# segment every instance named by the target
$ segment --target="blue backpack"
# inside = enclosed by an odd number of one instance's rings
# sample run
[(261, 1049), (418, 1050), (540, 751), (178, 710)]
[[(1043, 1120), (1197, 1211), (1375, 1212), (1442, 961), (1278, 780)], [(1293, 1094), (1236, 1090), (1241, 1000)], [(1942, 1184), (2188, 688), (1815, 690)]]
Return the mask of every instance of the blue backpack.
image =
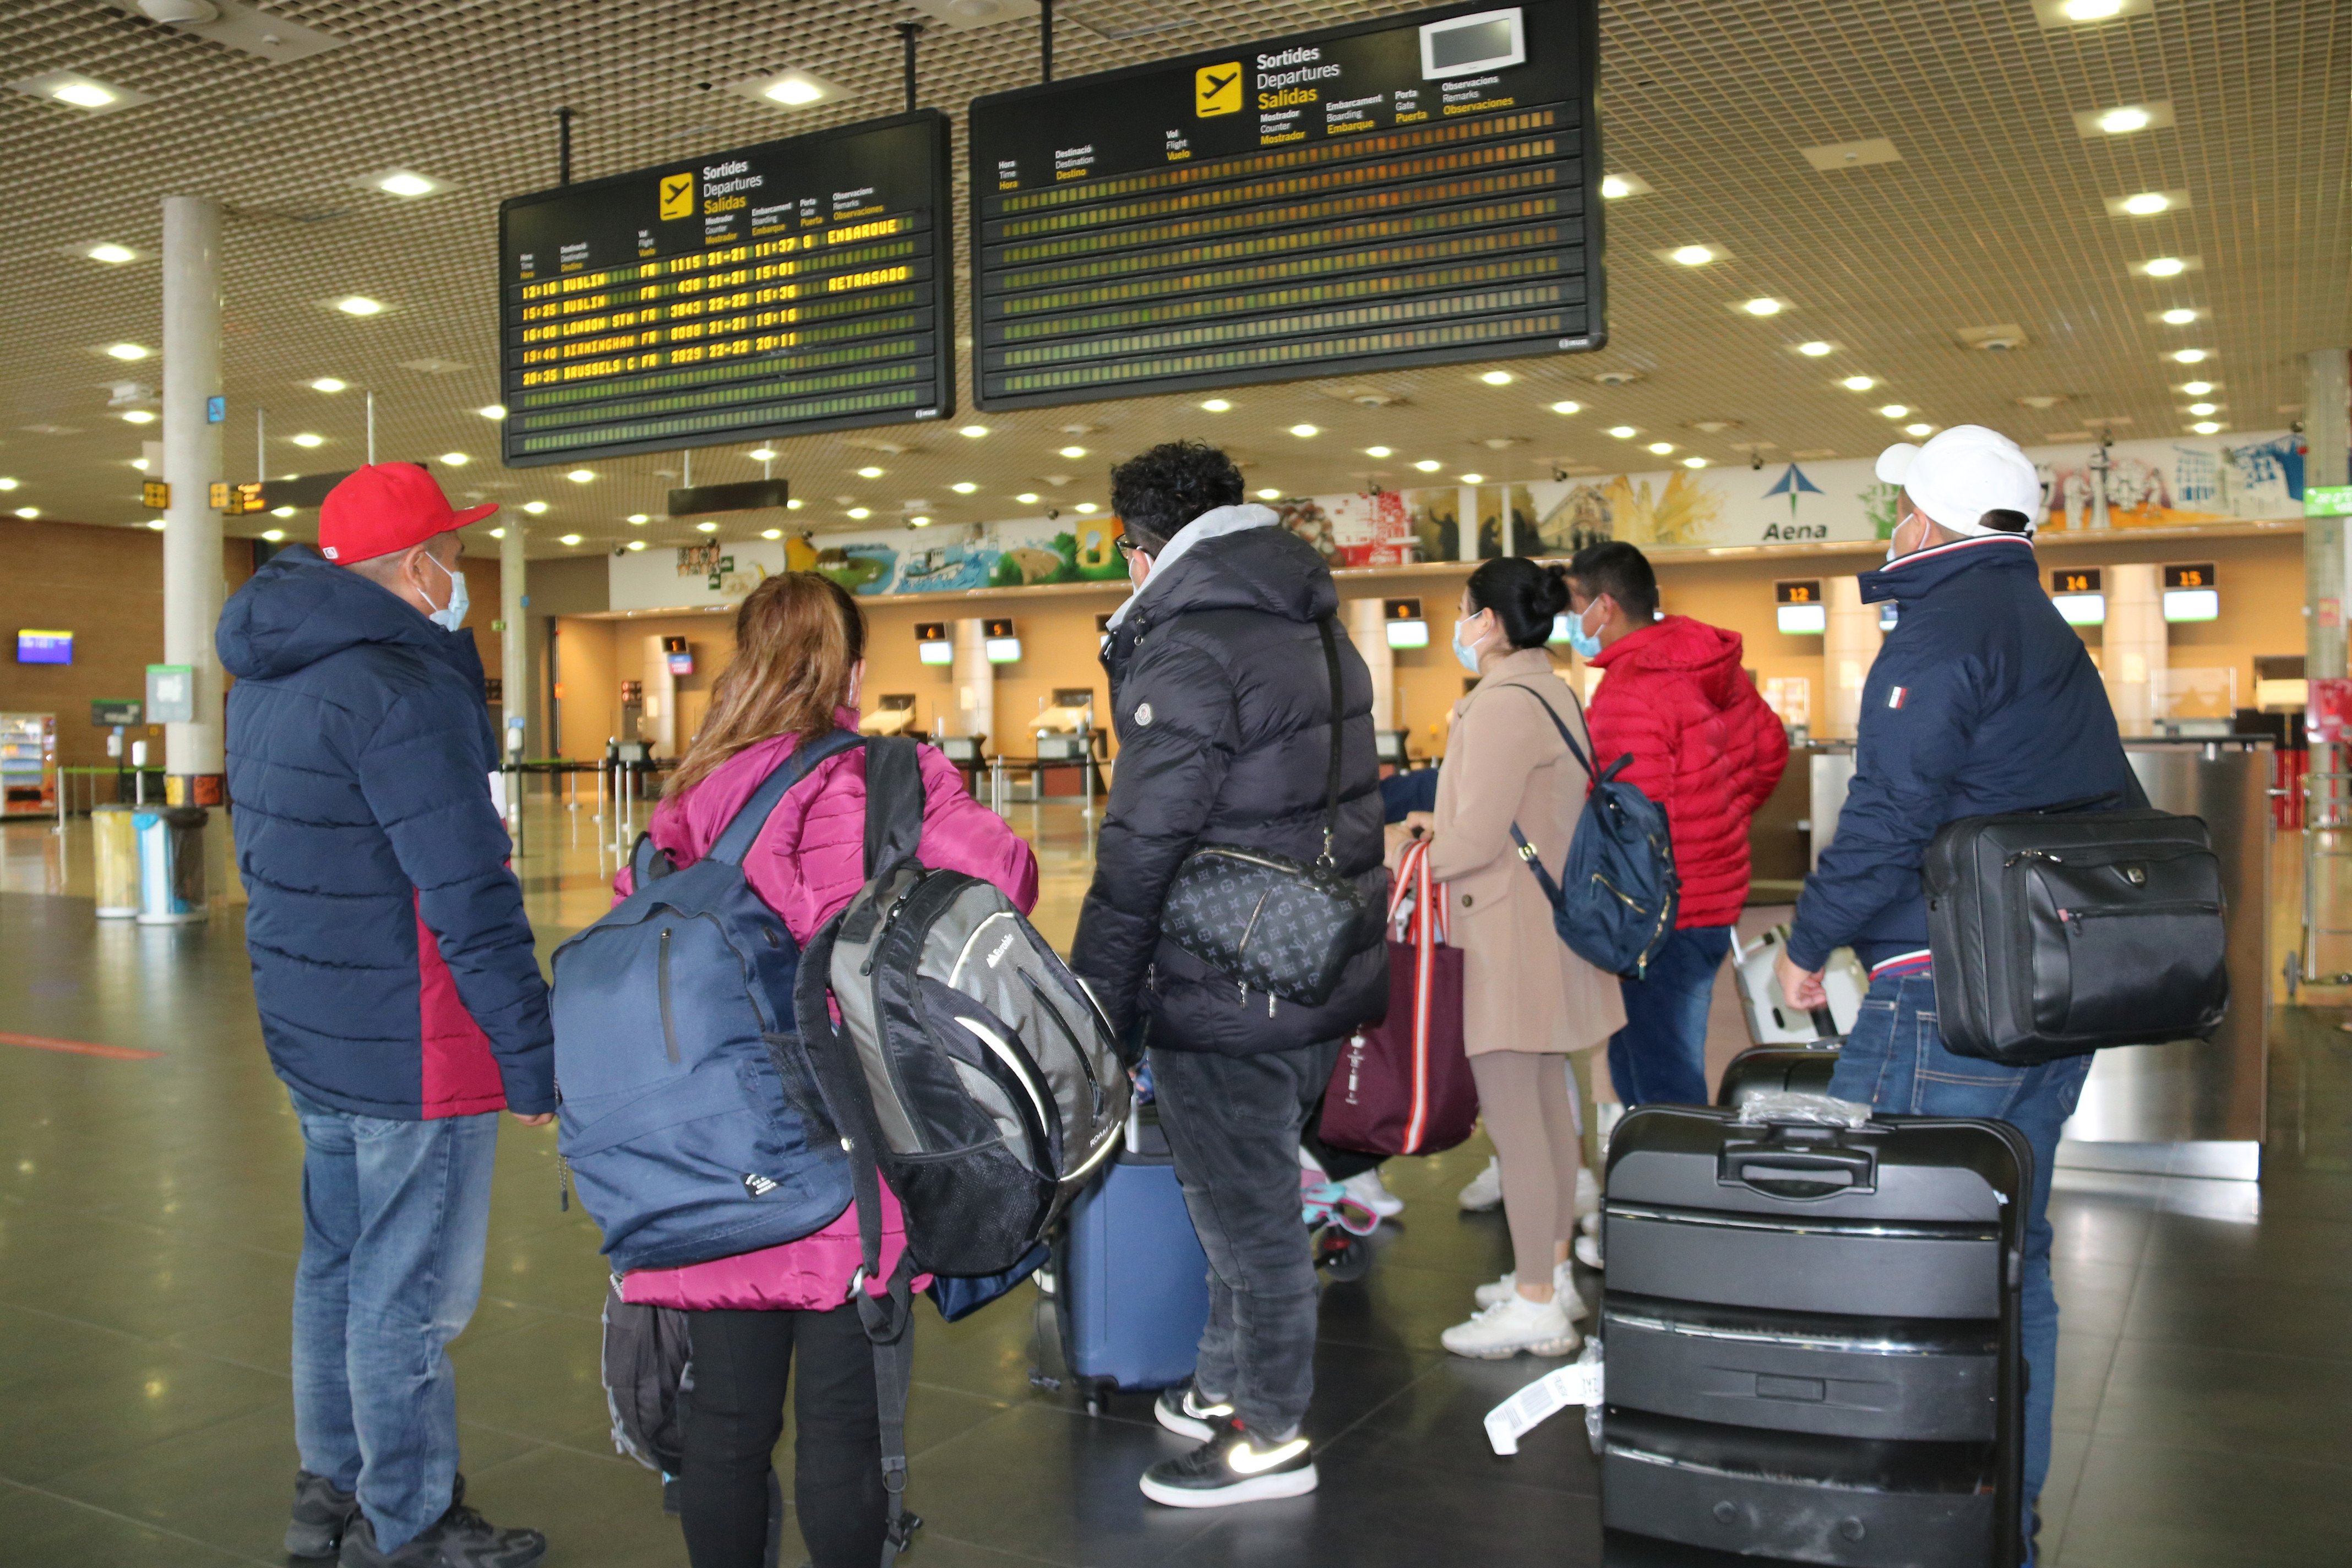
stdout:
[(835, 1133), (811, 1117), (824, 1103), (793, 1030), (793, 1001), (801, 955), (797, 941), (746, 880), (740, 862), (782, 795), (823, 760), (860, 744), (858, 736), (837, 731), (798, 745), (741, 807), (704, 857), (679, 871), (641, 837), (631, 896), (556, 950), (552, 999), (561, 1151), (615, 1271), (681, 1266), (781, 1244), (821, 1229), (854, 1201), (853, 1171)]
[(1548, 700), (1531, 689), (1519, 686), (1544, 709), (1571, 754), (1594, 780), (1557, 883), (1514, 821), (1510, 835), (1552, 907), (1559, 935), (1572, 951), (1606, 972), (1639, 980), (1675, 928), (1679, 886), (1665, 811), (1633, 784), (1617, 780), (1632, 757), (1621, 757), (1605, 771), (1596, 774), (1585, 752)]

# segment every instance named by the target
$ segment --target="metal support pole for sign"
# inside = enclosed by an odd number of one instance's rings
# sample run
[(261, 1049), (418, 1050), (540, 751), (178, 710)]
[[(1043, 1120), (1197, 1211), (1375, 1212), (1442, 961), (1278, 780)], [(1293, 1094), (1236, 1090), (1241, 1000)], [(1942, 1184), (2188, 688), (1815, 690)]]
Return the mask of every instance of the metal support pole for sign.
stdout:
[(267, 481), (266, 407), (256, 406), (256, 427), (257, 458), (256, 481)]
[(896, 26), (903, 45), (905, 110), (910, 113), (916, 110), (918, 101), (917, 82), (916, 41), (924, 29), (919, 23), (903, 22)]
[(366, 456), (367, 462), (372, 468), (376, 461), (375, 426), (375, 395), (373, 390), (365, 392)]
[(1054, 0), (1040, 0), (1039, 37), (1041, 58), (1041, 81), (1050, 83), (1053, 79), (1053, 40)]
[(1007, 781), (1003, 757), (1000, 754), (992, 759), (990, 779), (991, 796), (990, 801), (991, 809), (1001, 816), (1005, 814)]
[(604, 821), (606, 793), (605, 763), (599, 762), (596, 771), (595, 813), (592, 819), (600, 822)]
[(561, 107), (555, 112), (559, 124), (559, 185), (568, 186), (572, 182), (572, 123), (574, 110), (568, 107)]

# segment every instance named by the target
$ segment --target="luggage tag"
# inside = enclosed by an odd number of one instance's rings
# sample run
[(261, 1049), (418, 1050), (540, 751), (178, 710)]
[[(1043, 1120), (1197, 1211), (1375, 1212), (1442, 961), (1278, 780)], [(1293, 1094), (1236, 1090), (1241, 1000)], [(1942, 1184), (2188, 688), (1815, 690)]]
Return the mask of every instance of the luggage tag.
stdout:
[(1603, 1370), (1598, 1342), (1590, 1342), (1578, 1362), (1559, 1368), (1526, 1386), (1486, 1414), (1483, 1421), (1493, 1451), (1499, 1456), (1516, 1455), (1519, 1438), (1554, 1415), (1572, 1405), (1596, 1407), (1603, 1403)]

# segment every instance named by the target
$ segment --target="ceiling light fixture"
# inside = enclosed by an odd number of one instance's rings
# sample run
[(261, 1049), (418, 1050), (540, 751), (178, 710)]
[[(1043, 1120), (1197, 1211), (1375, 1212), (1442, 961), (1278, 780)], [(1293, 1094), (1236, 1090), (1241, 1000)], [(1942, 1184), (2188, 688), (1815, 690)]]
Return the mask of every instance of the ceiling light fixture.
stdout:
[(1690, 267), (1703, 266), (1716, 259), (1716, 253), (1708, 247), (1701, 245), (1689, 245), (1676, 248), (1670, 253), (1670, 258), (1679, 264)]
[(289, 437), (293, 444), (308, 448), (314, 448), (323, 444), (324, 437), (315, 433), (304, 432), (296, 434)]
[(1374, 446), (1364, 449), (1366, 455), (1376, 459), (1385, 459), (1392, 455), (1392, 449), (1385, 446)]
[(2143, 272), (2151, 277), (2167, 278), (2180, 275), (2186, 268), (2186, 263), (2181, 258), (2170, 257), (2159, 257), (2147, 261), (2142, 268)]
[(440, 188), (437, 183), (426, 177), (406, 171), (395, 171), (381, 177), (375, 183), (378, 189), (398, 197), (414, 198), (429, 195)]
[(2126, 197), (2120, 205), (2123, 211), (2131, 216), (2155, 216), (2168, 210), (2171, 205), (2170, 198), (2161, 193), (2143, 192)]
[(100, 243), (90, 247), (83, 253), (89, 259), (104, 263), (118, 265), (131, 262), (138, 258), (138, 253), (128, 247), (110, 243)]
[(1614, 438), (1626, 439), (1633, 437), (1639, 433), (1635, 427), (1622, 425), (1610, 427), (1606, 433)]
[(1034, 492), (1024, 492), (1013, 497), (1017, 503), (1024, 505), (1034, 505), (1040, 500), (1039, 496)]
[(24, 520), (33, 520), (38, 518), (40, 512), (37, 507), (27, 506), (16, 509), (14, 515)]
[(1927, 437), (1934, 432), (1935, 426), (1926, 422), (1914, 422), (1904, 426), (1904, 434), (1915, 437)]
[(773, 450), (765, 447), (753, 449), (746, 455), (752, 460), (765, 462), (772, 460), (778, 454)]
[(2186, 364), (2201, 363), (2208, 356), (2207, 351), (2191, 348), (2175, 351), (2170, 357), (2179, 363)]
[(1675, 450), (1674, 444), (1664, 441), (1649, 443), (1647, 448), (1653, 454), (1662, 456), (1670, 454)]
[(1910, 411), (1907, 405), (1891, 403), (1879, 407), (1877, 412), (1888, 419), (1901, 419), (1906, 416)]
[(1082, 514), (1091, 514), (1100, 510), (1097, 503), (1089, 502), (1081, 502), (1076, 504), (1074, 510)]
[(2182, 384), (2179, 390), (2192, 396), (2202, 396), (2213, 391), (2216, 384), (2206, 381), (2198, 380)]
[(1700, 456), (1693, 456), (1683, 459), (1683, 466), (1691, 469), (1702, 468), (1707, 466), (1709, 460)]
[(628, 523), (634, 526), (643, 526), (650, 521), (648, 514), (629, 514), (625, 520)]
[(1269, 488), (1261, 489), (1255, 492), (1256, 497), (1263, 500), (1271, 500), (1280, 499), (1282, 493), (1277, 489)]
[(959, 434), (968, 438), (979, 439), (990, 434), (990, 428), (984, 426), (975, 424), (961, 426)]
[(1433, 459), (1416, 460), (1412, 466), (1416, 469), (1424, 473), (1436, 471), (1442, 467), (1442, 463)]
[[(13, 477), (0, 477), (0, 491), (12, 491), (19, 488), (20, 481)], [(143, 458), (140, 461), (143, 465)]]
[(127, 362), (140, 360), (149, 356), (152, 351), (142, 345), (133, 342), (123, 342), (111, 344), (104, 351), (110, 357)]
[(1784, 309), (1783, 302), (1769, 297), (1759, 297), (1744, 301), (1742, 310), (1752, 316), (1768, 317), (1779, 313)]
[(462, 451), (451, 450), (441, 455), (439, 459), (445, 466), (455, 467), (463, 466), (470, 460), (469, 455)]
[(2163, 311), (2160, 320), (2167, 325), (2183, 325), (2191, 324), (2199, 319), (2199, 313), (2195, 309), (2177, 308)]
[(1550, 411), (1562, 416), (1572, 416), (1581, 411), (1582, 405), (1573, 400), (1563, 400), (1550, 405)]
[(969, 495), (975, 492), (978, 488), (976, 483), (970, 481), (961, 481), (954, 484), (950, 488), (957, 493)]
[(2124, 0), (2065, 0), (2059, 9), (2067, 19), (2077, 22), (2089, 22), (2111, 18), (2118, 15), (2124, 7)]
[(382, 312), (385, 308), (383, 302), (368, 297), (354, 295), (336, 300), (335, 309), (356, 317), (367, 317)]
[(764, 89), (761, 95), (771, 100), (788, 107), (803, 107), (822, 101), (829, 93), (825, 85), (803, 72), (795, 70), (786, 72)]
[(2221, 425), (2211, 420), (2202, 420), (2189, 426), (2193, 432), (2202, 435), (2210, 435), (2218, 433), (2221, 428)]
[(2136, 107), (2125, 107), (2108, 110), (2099, 116), (2096, 122), (2099, 131), (2111, 135), (2128, 134), (2147, 128), (2151, 122), (2152, 117), (2147, 110)]
[(593, 471), (583, 468), (568, 471), (565, 476), (569, 480), (577, 484), (586, 484), (593, 481), (598, 476)]
[(346, 389), (347, 384), (339, 378), (330, 377), (319, 377), (307, 384), (311, 389), (323, 394), (338, 394)]
[(2188, 411), (2194, 416), (2206, 416), (2217, 413), (2219, 405), (2210, 402), (2200, 401), (2189, 405)]
[(1314, 437), (1319, 434), (1318, 428), (1311, 424), (1301, 423), (1289, 427), (1289, 433), (1296, 437), (1303, 439)]
[(1847, 390), (1858, 393), (1869, 391), (1877, 384), (1875, 379), (1870, 376), (1859, 374), (1843, 378), (1839, 384)]
[(860, 506), (848, 509), (845, 515), (854, 520), (862, 521), (871, 516), (870, 509)]
[(275, 517), (285, 518), (294, 516), (297, 509), (290, 506), (281, 506), (270, 509), (269, 514)]
[(560, 537), (560, 542), (567, 546), (575, 546), (582, 542), (583, 536), (576, 533), (567, 533)]
[(542, 500), (534, 500), (522, 504), (522, 510), (533, 515), (544, 514), (549, 509), (549, 504)]
[(634, 539), (627, 542), (625, 548), (632, 552), (643, 552), (646, 547), (646, 542), (641, 539)]
[(116, 93), (94, 83), (84, 81), (68, 81), (50, 89), (49, 95), (52, 99), (76, 107), (91, 110), (104, 109), (116, 101)]
[(480, 416), (491, 420), (503, 420), (507, 416), (507, 407), (503, 405), (495, 403), (477, 408), (475, 412)]
[(1801, 343), (1796, 346), (1798, 353), (1808, 357), (1823, 357), (1834, 352), (1834, 345), (1827, 342), (1815, 340)]
[(1082, 458), (1087, 455), (1087, 450), (1081, 447), (1070, 446), (1059, 449), (1058, 455), (1066, 459)]
[(273, 542), (282, 542), (286, 536), (285, 530), (273, 528), (263, 531), (260, 536), (264, 541)]
[(121, 417), (124, 421), (137, 425), (145, 425), (154, 422), (157, 416), (153, 411), (142, 409), (132, 409), (122, 414)]
[(884, 469), (877, 466), (868, 465), (856, 470), (858, 477), (870, 479), (883, 477), (885, 473)]
[(707, 520), (698, 522), (694, 525), (697, 531), (707, 533), (715, 532), (719, 525), (715, 521)]
[(1497, 386), (1509, 384), (1516, 379), (1509, 372), (1499, 370), (1491, 370), (1481, 374), (1479, 379), (1486, 384)]
[(1458, 476), (1459, 483), (1475, 486), (1484, 483), (1486, 479), (1484, 475), (1473, 472), (1466, 472)]
[(501, 540), (506, 536), (507, 531), (503, 526), (495, 527), (488, 531), (488, 538)]
[(1201, 403), (1199, 406), (1204, 411), (1212, 413), (1222, 413), (1229, 411), (1233, 405), (1228, 400), (1222, 398), (1210, 398)]
[(145, 525), (150, 531), (163, 531), (167, 526), (166, 520), (162, 518), (150, 519)]
[(782, 535), (781, 529), (771, 528), (761, 531), (761, 538), (772, 541), (782, 539)]
[(1632, 194), (1632, 187), (1623, 177), (1612, 174), (1604, 176), (1601, 189), (1602, 196), (1607, 199), (1620, 199)]

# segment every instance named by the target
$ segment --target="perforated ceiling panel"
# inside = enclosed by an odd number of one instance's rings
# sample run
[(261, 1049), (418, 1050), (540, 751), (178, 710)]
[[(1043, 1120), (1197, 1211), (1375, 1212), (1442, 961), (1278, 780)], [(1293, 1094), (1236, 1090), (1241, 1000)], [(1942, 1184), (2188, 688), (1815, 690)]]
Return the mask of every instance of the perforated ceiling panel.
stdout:
[[(2352, 8), (2336, 0), (2168, 0), (2111, 22), (2046, 28), (2030, 0), (1624, 0), (1602, 9), (1605, 161), (1647, 190), (1612, 204), (1610, 348), (1599, 354), (1511, 363), (1508, 385), (1485, 384), (1475, 365), (1236, 392), (1218, 415), (1185, 397), (985, 416), (982, 437), (929, 426), (802, 438), (777, 448), (810, 529), (867, 527), (919, 510), (943, 526), (1106, 500), (1108, 462), (1160, 438), (1199, 434), (1229, 445), (1257, 485), (1294, 494), (1701, 458), (1741, 463), (1748, 451), (1869, 453), (1908, 421), (1990, 423), (2028, 440), (2106, 425), (2126, 437), (2173, 434), (2191, 420), (2179, 383), (2207, 379), (2229, 428), (2275, 428), (2302, 398), (2302, 352), (2352, 339), (2352, 221), (2347, 205)], [(268, 407), (269, 473), (345, 468), (362, 458), (362, 387), (378, 393), (380, 456), (473, 458), (440, 471), (452, 493), (506, 502), (539, 555), (698, 537), (653, 515), (680, 464), (667, 454), (598, 462), (589, 482), (499, 468), (493, 429), (472, 410), (495, 397), (495, 209), (500, 196), (553, 183), (558, 105), (574, 107), (578, 178), (895, 111), (902, 104), (898, 22), (921, 16), (912, 5), (523, 0), (276, 0), (266, 10), (347, 42), (303, 60), (275, 64), (88, 0), (16, 0), (0, 14), (0, 83), (68, 69), (150, 100), (98, 114), (0, 90), (0, 473), (20, 481), (5, 504), (90, 522), (137, 523), (139, 428), (107, 406), (116, 382), (158, 383), (159, 361), (117, 362), (107, 344), (159, 342), (161, 197), (206, 192), (225, 201), (228, 476), (252, 477), (254, 408)], [(1321, 0), (1063, 0), (1055, 59), (1062, 77), (1415, 7)], [(921, 53), (921, 101), (959, 116), (970, 97), (1036, 79), (1035, 22), (1025, 17), (940, 34)], [(842, 90), (815, 107), (790, 110), (726, 89), (795, 68)], [(2085, 135), (2078, 113), (2154, 105), (2148, 130)], [(697, 453), (698, 483), (758, 477), (741, 447)], [(373, 188), (390, 171), (422, 174), (446, 188), (408, 200)], [(2187, 199), (2156, 216), (2114, 216), (2109, 204), (2148, 191)], [(143, 253), (122, 266), (85, 258), (101, 241)], [(385, 302), (366, 320), (331, 308), (351, 293)], [(311, 514), (236, 522), (308, 532)], [(1696, 244), (1722, 258), (1693, 268), (1666, 258)], [(2169, 279), (2137, 268), (2168, 255), (2189, 265)]]

